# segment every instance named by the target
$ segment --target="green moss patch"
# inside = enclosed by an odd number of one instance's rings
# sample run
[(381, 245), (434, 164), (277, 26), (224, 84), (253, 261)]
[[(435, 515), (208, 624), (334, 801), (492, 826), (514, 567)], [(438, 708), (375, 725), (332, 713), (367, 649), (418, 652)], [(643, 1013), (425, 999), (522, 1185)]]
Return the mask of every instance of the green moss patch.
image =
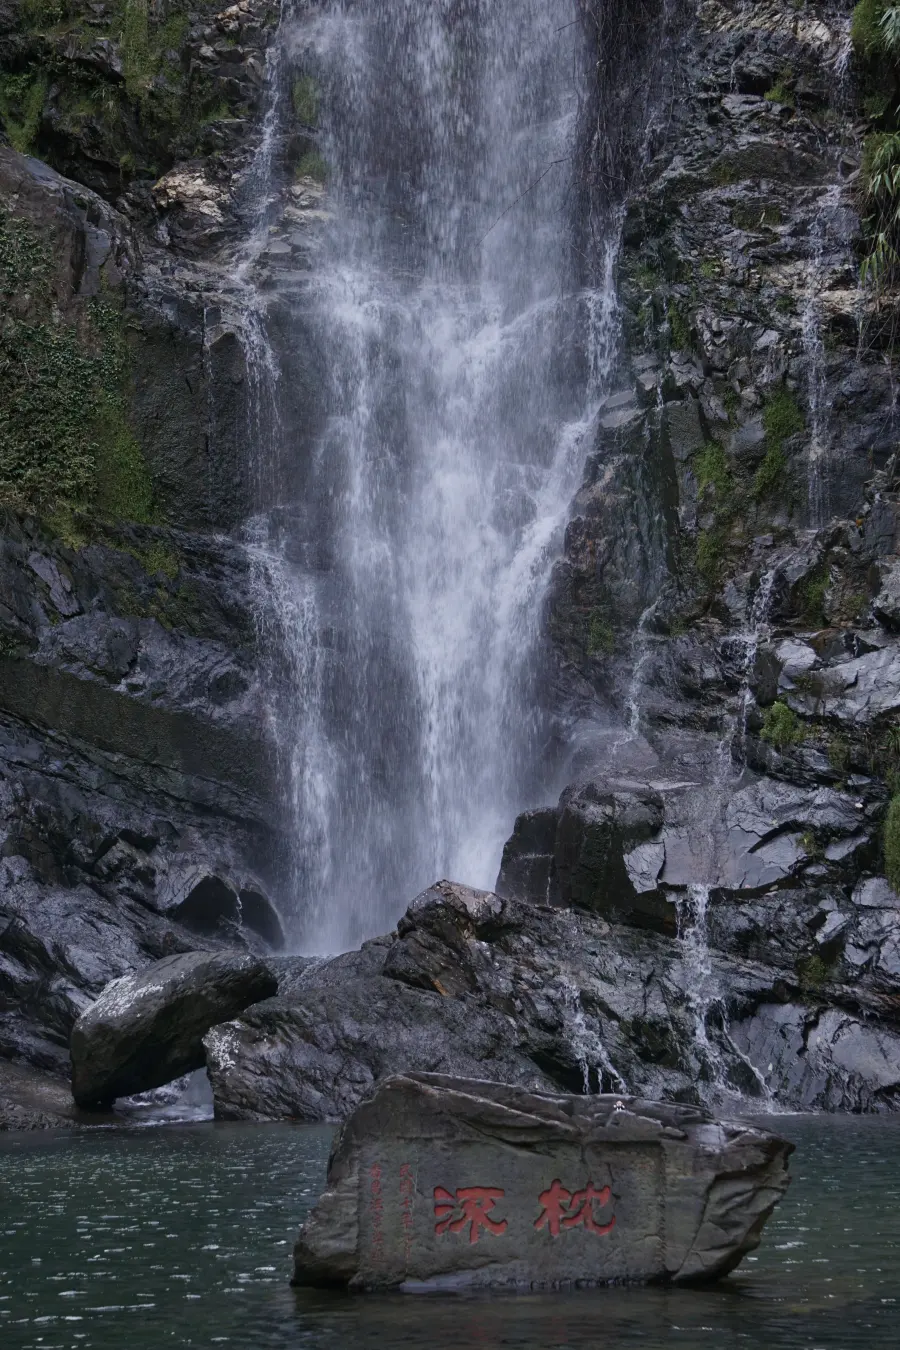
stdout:
[(616, 632), (604, 611), (595, 611), (590, 618), (588, 630), (588, 651), (590, 655), (611, 655), (615, 648)]
[(733, 476), (723, 447), (717, 442), (707, 442), (694, 458), (693, 466), (699, 489), (702, 491), (710, 486), (714, 487), (718, 499), (724, 501), (730, 497), (733, 487)]
[(48, 88), (48, 80), (45, 74), (22, 73), (16, 75), (8, 74), (0, 75), (0, 118), (14, 149), (23, 154), (31, 154), (35, 144)]
[(689, 352), (692, 345), (691, 329), (688, 321), (678, 304), (674, 301), (669, 301), (667, 315), (672, 351)]
[[(28, 224), (0, 211), (0, 299), (3, 303), (0, 325), (0, 503), (44, 513), (74, 508), (108, 518), (147, 522), (153, 518), (152, 487), (147, 467), (127, 418), (125, 394), (128, 355), (123, 312), (112, 303), (93, 301), (69, 321), (60, 315), (49, 292), (50, 258)], [(11, 299), (27, 299), (27, 313), (20, 318), (8, 308)]]
[(295, 179), (310, 178), (320, 183), (325, 183), (328, 178), (328, 164), (318, 151), (312, 150), (305, 153), (296, 164), (294, 172)]
[(785, 441), (804, 430), (806, 424), (804, 415), (793, 393), (784, 386), (767, 400), (763, 412), (763, 423), (766, 439), (766, 453), (753, 481), (753, 495), (758, 500), (784, 492), (787, 487), (787, 460), (784, 450)]

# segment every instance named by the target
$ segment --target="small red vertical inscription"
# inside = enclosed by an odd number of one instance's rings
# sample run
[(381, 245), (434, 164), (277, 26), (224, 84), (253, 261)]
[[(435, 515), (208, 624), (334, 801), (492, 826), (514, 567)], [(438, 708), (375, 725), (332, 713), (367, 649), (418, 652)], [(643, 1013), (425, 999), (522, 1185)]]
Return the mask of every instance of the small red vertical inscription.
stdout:
[(572, 1193), (562, 1186), (558, 1178), (538, 1198), (543, 1210), (533, 1225), (538, 1230), (546, 1227), (551, 1237), (558, 1237), (561, 1230), (582, 1227), (598, 1235), (608, 1234), (616, 1224), (615, 1214), (604, 1224), (597, 1223), (595, 1206), (601, 1211), (609, 1205), (612, 1198), (610, 1187), (595, 1188), (590, 1179), (584, 1189)]
[(408, 1268), (412, 1250), (413, 1216), (412, 1212), (415, 1183), (412, 1168), (408, 1163), (400, 1166), (399, 1178), (401, 1205), (401, 1218), (404, 1234), (405, 1264)]
[(505, 1190), (493, 1187), (463, 1187), (452, 1193), (441, 1187), (434, 1187), (435, 1234), (440, 1235), (448, 1232), (459, 1233), (469, 1224), (469, 1242), (473, 1244), (478, 1241), (481, 1228), (495, 1236), (500, 1236), (507, 1231), (508, 1220), (495, 1220), (489, 1217), (498, 1199), (504, 1198)]
[(373, 1260), (382, 1260), (384, 1256), (382, 1168), (376, 1163), (369, 1168), (372, 1236), (371, 1243)]

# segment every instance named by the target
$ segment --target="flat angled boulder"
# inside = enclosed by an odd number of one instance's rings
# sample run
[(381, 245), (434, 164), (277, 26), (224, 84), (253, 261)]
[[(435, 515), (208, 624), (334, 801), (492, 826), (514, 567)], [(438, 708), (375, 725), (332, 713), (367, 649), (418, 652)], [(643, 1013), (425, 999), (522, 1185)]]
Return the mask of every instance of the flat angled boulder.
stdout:
[(551, 1288), (648, 1281), (701, 1282), (727, 1274), (758, 1244), (764, 1223), (788, 1185), (787, 1159), (794, 1146), (762, 1129), (717, 1120), (698, 1108), (609, 1095), (560, 1097), (493, 1083), (428, 1074), (387, 1078), (344, 1124), (331, 1155), (326, 1190), (302, 1228), (295, 1250), (294, 1284), (361, 1289)]
[(120, 978), (108, 984), (97, 1000), (77, 1021), (71, 1035), (72, 1091), (77, 1105), (84, 1107), (107, 1107), (117, 1098), (157, 1088), (188, 1072), (204, 1067), (205, 1055), (202, 1039), (212, 1026), (235, 1017), (252, 1004), (277, 993), (277, 981), (265, 964), (247, 953), (193, 952), (166, 957), (139, 973)]

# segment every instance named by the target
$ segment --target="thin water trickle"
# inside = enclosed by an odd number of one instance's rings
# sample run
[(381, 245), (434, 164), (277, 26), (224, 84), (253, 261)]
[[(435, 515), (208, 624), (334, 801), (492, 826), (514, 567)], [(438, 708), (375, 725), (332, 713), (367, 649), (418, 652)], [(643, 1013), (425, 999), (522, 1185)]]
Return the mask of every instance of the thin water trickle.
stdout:
[(684, 971), (684, 986), (694, 1026), (694, 1050), (705, 1085), (702, 1090), (703, 1100), (716, 1107), (733, 1101), (746, 1102), (746, 1095), (734, 1081), (734, 1060), (739, 1061), (755, 1085), (754, 1095), (757, 1100), (757, 1108), (769, 1113), (775, 1109), (774, 1097), (764, 1075), (735, 1043), (730, 1033), (726, 1000), (713, 963), (708, 924), (711, 886), (699, 883), (690, 886), (676, 902), (678, 937), (682, 944)]
[(628, 1092), (627, 1084), (611, 1060), (596, 1025), (592, 1028), (588, 1026), (581, 998), (581, 992), (575, 981), (568, 975), (563, 975), (560, 981), (567, 1036), (581, 1072), (582, 1080), (581, 1088), (584, 1095), (590, 1095), (594, 1092), (615, 1091)]

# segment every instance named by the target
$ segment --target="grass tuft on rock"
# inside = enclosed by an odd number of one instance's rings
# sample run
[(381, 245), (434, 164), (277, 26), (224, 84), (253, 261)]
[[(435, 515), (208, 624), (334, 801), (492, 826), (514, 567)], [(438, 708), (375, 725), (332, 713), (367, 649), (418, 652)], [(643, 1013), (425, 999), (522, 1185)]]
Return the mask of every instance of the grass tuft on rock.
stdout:
[(319, 92), (315, 80), (310, 76), (302, 76), (295, 80), (292, 87), (292, 103), (294, 112), (299, 122), (306, 127), (315, 128), (318, 122), (319, 98)]

